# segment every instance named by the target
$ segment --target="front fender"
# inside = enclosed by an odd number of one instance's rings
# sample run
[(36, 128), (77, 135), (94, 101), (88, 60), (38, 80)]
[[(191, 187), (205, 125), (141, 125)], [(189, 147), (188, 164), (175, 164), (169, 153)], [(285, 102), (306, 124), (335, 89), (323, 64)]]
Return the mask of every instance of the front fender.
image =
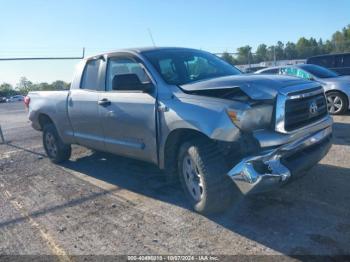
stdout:
[(172, 99), (168, 101), (162, 102), (162, 107), (164, 107), (168, 110), (159, 113), (160, 132), (159, 141), (159, 164), (161, 168), (164, 167), (164, 161), (165, 147), (169, 134), (176, 130), (181, 129), (193, 130), (202, 134), (211, 139), (219, 141), (229, 142), (233, 142), (239, 139), (241, 132), (231, 121), (226, 112), (227, 105), (223, 102), (219, 103), (212, 103), (205, 99), (193, 101), (184, 100), (180, 101), (176, 99)]

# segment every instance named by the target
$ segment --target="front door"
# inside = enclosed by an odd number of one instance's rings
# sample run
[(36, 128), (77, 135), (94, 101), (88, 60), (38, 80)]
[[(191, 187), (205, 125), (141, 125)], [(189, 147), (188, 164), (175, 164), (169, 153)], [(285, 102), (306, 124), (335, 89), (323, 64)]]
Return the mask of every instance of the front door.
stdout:
[(115, 57), (108, 60), (106, 76), (106, 92), (100, 94), (99, 101), (107, 101), (99, 106), (99, 110), (102, 122), (102, 126), (104, 131), (105, 146), (107, 151), (121, 155), (132, 157), (155, 163), (157, 162), (156, 124), (156, 115), (155, 108), (156, 100), (155, 96), (156, 92), (155, 87), (152, 92), (146, 93), (131, 86), (118, 87), (113, 81), (117, 75), (136, 75), (140, 82), (149, 82), (150, 80), (141, 63), (130, 57)]

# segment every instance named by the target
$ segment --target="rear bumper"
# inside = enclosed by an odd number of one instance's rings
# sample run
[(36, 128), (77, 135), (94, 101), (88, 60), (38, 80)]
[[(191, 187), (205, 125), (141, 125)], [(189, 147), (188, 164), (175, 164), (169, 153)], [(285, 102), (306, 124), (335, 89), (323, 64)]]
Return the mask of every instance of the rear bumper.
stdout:
[(305, 136), (294, 141), (275, 148), (264, 151), (260, 154), (244, 158), (227, 173), (233, 180), (244, 194), (261, 192), (271, 190), (304, 173), (309, 169), (320, 161), (327, 153), (331, 147), (332, 127), (330, 126), (307, 136)]

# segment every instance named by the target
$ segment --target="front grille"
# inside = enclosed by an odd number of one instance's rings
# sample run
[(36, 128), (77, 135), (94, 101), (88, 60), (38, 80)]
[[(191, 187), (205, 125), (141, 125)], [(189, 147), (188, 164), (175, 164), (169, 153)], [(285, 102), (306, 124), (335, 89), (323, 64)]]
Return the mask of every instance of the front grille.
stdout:
[(325, 97), (323, 93), (321, 93), (312, 96), (286, 100), (285, 109), (285, 131), (292, 131), (301, 127), (312, 123), (322, 118), (327, 115), (327, 106)]

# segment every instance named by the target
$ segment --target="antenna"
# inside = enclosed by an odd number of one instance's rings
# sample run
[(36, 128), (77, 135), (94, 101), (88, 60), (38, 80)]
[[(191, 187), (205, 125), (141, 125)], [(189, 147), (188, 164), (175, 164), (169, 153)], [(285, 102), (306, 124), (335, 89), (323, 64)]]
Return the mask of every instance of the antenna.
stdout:
[(146, 29), (148, 30), (149, 35), (154, 47), (156, 46), (155, 42), (154, 41), (152, 33), (150, 29), (151, 28)]

